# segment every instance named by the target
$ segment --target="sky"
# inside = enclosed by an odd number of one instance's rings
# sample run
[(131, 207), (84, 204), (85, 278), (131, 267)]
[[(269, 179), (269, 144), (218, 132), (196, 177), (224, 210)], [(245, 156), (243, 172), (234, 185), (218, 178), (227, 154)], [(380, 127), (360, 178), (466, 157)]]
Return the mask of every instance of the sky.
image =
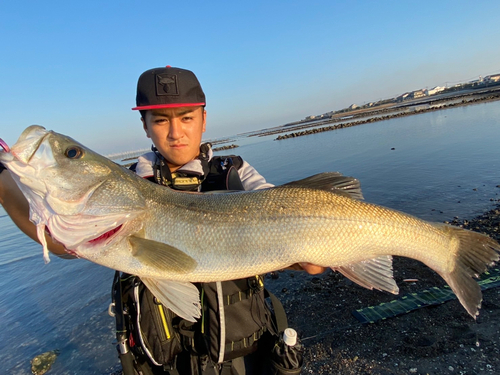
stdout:
[(133, 1), (129, 0), (43, 1), (3, 1), (0, 5), (0, 138), (12, 145), (27, 125), (37, 124), (72, 137), (95, 151), (105, 154), (148, 148), (151, 142), (145, 137), (138, 112), (133, 110), (138, 76), (145, 70), (168, 65), (193, 70), (198, 77), (207, 97), (207, 129), (204, 139), (212, 139), (280, 125), (345, 107), (397, 96), (407, 91), (455, 84), (500, 72), (500, 21), (500, 1), (336, 1), (332, 0), (278, 1)]

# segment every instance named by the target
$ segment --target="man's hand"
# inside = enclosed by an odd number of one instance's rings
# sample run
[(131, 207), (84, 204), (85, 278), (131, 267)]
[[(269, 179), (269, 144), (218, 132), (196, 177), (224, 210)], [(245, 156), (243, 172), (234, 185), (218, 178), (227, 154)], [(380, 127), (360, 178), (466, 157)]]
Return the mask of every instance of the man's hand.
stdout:
[[(37, 242), (39, 242), (36, 227), (29, 219), (29, 206), (28, 202), (21, 191), (16, 184), (8, 170), (4, 170), (0, 175), (0, 203), (13, 221), (24, 233)], [(49, 250), (56, 255), (68, 257), (63, 245), (53, 242), (51, 237), (47, 235), (46, 238)]]
[(324, 272), (327, 269), (324, 267), (320, 266), (309, 263), (299, 263), (299, 264), (302, 268), (304, 270), (310, 274), (313, 275), (319, 274)]
[(327, 268), (309, 263), (296, 263), (298, 264), (294, 264), (287, 268), (288, 269), (293, 270), (297, 270), (301, 271), (304, 270), (310, 274), (313, 275), (319, 274), (324, 272)]

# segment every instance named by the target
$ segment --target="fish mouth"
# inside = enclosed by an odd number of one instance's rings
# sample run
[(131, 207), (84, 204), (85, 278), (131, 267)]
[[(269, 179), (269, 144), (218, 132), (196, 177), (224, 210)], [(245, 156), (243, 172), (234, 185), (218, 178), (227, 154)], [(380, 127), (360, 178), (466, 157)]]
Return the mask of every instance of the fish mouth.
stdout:
[(122, 228), (123, 224), (120, 224), (119, 226), (112, 229), (91, 240), (87, 242), (93, 245), (100, 244), (104, 242), (107, 242), (117, 234), (121, 228)]
[(52, 132), (48, 131), (43, 127), (36, 125), (32, 125), (23, 131), (17, 142), (10, 149), (10, 153), (20, 162), (28, 166), (33, 157), (36, 153), (40, 146), (44, 141)]

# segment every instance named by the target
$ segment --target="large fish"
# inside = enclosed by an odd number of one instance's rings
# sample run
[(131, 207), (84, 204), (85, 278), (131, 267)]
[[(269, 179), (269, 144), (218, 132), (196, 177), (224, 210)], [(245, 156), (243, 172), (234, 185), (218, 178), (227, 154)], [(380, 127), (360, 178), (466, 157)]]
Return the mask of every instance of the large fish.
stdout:
[(335, 173), (325, 173), (282, 186), (257, 191), (205, 194), (179, 192), (149, 182), (67, 137), (39, 126), (31, 126), (25, 130), (12, 148), (0, 153), (0, 159), (11, 172), (30, 204), (30, 218), (38, 227), (39, 240), (44, 244), (45, 229), (71, 253), (104, 266), (140, 276), (156, 297), (179, 315), (191, 321), (200, 316), (199, 294), (192, 282), (211, 282), (241, 278), (281, 269), (298, 262), (306, 262), (333, 268), (362, 286), (397, 293), (398, 288), (392, 276), (392, 255), (404, 256), (419, 260), (441, 275), (450, 286), (470, 315), (476, 316), (482, 299), (480, 288), (474, 279), (498, 258), (499, 244), (485, 235), (442, 224), (425, 222), (412, 216), (362, 201), (358, 180)]

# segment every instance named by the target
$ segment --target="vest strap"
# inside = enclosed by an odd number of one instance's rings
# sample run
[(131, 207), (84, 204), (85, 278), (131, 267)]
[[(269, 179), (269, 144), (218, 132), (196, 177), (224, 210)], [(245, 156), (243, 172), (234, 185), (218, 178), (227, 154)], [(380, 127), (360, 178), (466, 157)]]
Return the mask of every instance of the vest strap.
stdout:
[(251, 298), (255, 293), (252, 289), (249, 289), (245, 291), (238, 291), (238, 292), (231, 295), (225, 295), (224, 298), (224, 306), (228, 306), (235, 303), (243, 301), (243, 300)]
[(237, 341), (233, 341), (225, 345), (225, 351), (226, 353), (245, 348), (252, 346), (255, 342), (261, 338), (263, 334), (267, 331), (267, 327), (262, 327), (257, 331), (255, 332), (251, 335), (250, 336)]
[(224, 295), (224, 306), (228, 306), (235, 303), (251, 298), (255, 294), (260, 293), (264, 288), (264, 284), (262, 275), (257, 275), (254, 277), (248, 278), (248, 284), (249, 288), (245, 290), (241, 290), (233, 294), (229, 295)]
[(273, 307), (274, 313), (274, 318), (275, 316), (274, 322), (277, 330), (276, 333), (284, 332), (284, 331), (288, 326), (287, 317), (283, 306), (277, 297), (272, 293), (265, 288), (265, 296), (270, 298)]

